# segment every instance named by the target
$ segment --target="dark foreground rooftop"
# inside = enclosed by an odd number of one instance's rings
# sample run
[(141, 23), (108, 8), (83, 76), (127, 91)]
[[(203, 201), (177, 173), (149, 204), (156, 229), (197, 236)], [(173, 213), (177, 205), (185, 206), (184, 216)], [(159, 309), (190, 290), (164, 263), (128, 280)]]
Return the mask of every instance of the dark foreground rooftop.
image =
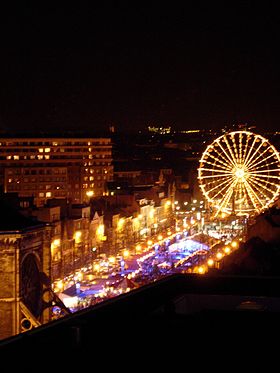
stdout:
[[(164, 350), (177, 346), (188, 350), (202, 344), (210, 347), (214, 337), (218, 338), (221, 343), (225, 344), (237, 338), (239, 346), (253, 341), (257, 332), (259, 343), (267, 343), (267, 338), (271, 339), (271, 330), (278, 333), (280, 322), (280, 278), (233, 276), (174, 275), (154, 283), (63, 318), (25, 333), (0, 342), (0, 352), (31, 351), (41, 350), (46, 347), (54, 351), (70, 351), (75, 350), (75, 358), (83, 356), (86, 351), (92, 351), (96, 354), (105, 350), (109, 353), (128, 353), (133, 352), (139, 354), (141, 350), (150, 351), (160, 346)], [(265, 333), (265, 340), (259, 337)]]

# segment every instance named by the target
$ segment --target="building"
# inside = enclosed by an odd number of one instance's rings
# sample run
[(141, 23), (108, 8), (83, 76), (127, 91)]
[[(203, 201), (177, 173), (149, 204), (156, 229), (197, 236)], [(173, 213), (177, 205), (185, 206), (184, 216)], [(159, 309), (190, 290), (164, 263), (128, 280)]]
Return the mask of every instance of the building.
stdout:
[(273, 245), (277, 246), (280, 242), (280, 209), (276, 206), (268, 210), (256, 217), (254, 224), (248, 226), (247, 233), (247, 238), (248, 240), (254, 237), (259, 237), (264, 241)]
[(93, 196), (100, 196), (106, 193), (106, 182), (112, 180), (113, 176), (112, 155), (112, 146), (110, 138), (0, 138), (0, 186), (5, 193), (10, 192), (17, 192), (20, 197), (26, 197), (33, 196), (36, 207), (43, 206), (49, 198), (66, 198), (73, 203), (81, 203), (87, 201)]
[(95, 250), (99, 249), (100, 253), (102, 239), (104, 239), (102, 232), (104, 233), (103, 217), (95, 213), (91, 220), (90, 206), (81, 204), (67, 204), (66, 209), (62, 200), (56, 200), (61, 205), (55, 205), (55, 200), (50, 200), (48, 205), (32, 210), (32, 216), (36, 217), (38, 221), (44, 222), (48, 225), (50, 232), (51, 268), (50, 278), (53, 283), (62, 279), (66, 276), (74, 273), (84, 266), (92, 264), (92, 261), (96, 255)]
[(50, 321), (50, 311), (48, 302), (52, 296), (48, 281), (51, 270), (50, 235), (50, 228), (43, 223), (40, 223), (23, 216), (0, 199), (0, 205), (1, 211), (5, 211), (0, 228), (0, 276), (1, 280), (0, 289), (0, 339), (23, 332), (39, 325)]

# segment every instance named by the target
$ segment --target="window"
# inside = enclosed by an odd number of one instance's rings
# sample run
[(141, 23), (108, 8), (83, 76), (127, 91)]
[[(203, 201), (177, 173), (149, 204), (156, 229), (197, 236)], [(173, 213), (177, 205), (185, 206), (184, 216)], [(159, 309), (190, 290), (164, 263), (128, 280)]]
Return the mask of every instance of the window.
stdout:
[(29, 201), (22, 201), (21, 200), (20, 205), (21, 208), (25, 208), (29, 207)]
[(46, 197), (49, 198), (53, 195), (52, 194), (51, 192), (46, 192)]

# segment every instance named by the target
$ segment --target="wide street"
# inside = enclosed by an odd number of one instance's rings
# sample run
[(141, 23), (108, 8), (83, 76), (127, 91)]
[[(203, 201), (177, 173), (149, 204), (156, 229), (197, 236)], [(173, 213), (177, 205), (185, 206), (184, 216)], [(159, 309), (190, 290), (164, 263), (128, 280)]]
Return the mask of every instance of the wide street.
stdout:
[[(209, 267), (212, 267), (226, 255), (230, 254), (234, 250), (238, 248), (238, 241), (220, 240), (200, 232), (196, 232), (190, 236), (188, 230), (180, 230), (174, 227), (166, 232), (144, 242), (140, 243), (132, 250), (123, 250), (120, 255), (100, 258), (94, 261), (92, 266), (82, 269), (69, 277), (64, 279), (63, 284), (56, 284), (57, 287), (61, 286), (61, 291), (56, 292), (65, 305), (73, 312), (78, 310), (130, 291), (138, 287), (155, 281), (165, 276), (175, 273), (196, 273), (203, 274), (207, 272)], [(56, 306), (54, 309), (54, 318), (59, 317), (59, 310)]]

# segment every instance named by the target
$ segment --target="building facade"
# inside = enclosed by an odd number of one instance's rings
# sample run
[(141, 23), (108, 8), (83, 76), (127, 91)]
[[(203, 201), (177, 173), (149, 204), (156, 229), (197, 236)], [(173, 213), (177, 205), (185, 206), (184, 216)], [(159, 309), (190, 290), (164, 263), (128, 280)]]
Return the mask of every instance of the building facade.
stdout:
[[(50, 243), (50, 230), (47, 226), (40, 224), (27, 223), (26, 219), (9, 213), (5, 227), (0, 227), (0, 275), (1, 279), (0, 290), (0, 339), (5, 338), (23, 332), (39, 325), (50, 321), (51, 317), (49, 302), (52, 296), (48, 281), (43, 280), (49, 278), (51, 270)], [(15, 225), (20, 228), (14, 229)]]
[(17, 192), (20, 197), (26, 197), (33, 196), (36, 207), (43, 206), (49, 198), (66, 198), (73, 203), (81, 203), (87, 201), (93, 196), (103, 196), (106, 192), (106, 182), (111, 181), (113, 177), (112, 154), (112, 146), (110, 138), (0, 138), (0, 185), (5, 193), (10, 192)]

